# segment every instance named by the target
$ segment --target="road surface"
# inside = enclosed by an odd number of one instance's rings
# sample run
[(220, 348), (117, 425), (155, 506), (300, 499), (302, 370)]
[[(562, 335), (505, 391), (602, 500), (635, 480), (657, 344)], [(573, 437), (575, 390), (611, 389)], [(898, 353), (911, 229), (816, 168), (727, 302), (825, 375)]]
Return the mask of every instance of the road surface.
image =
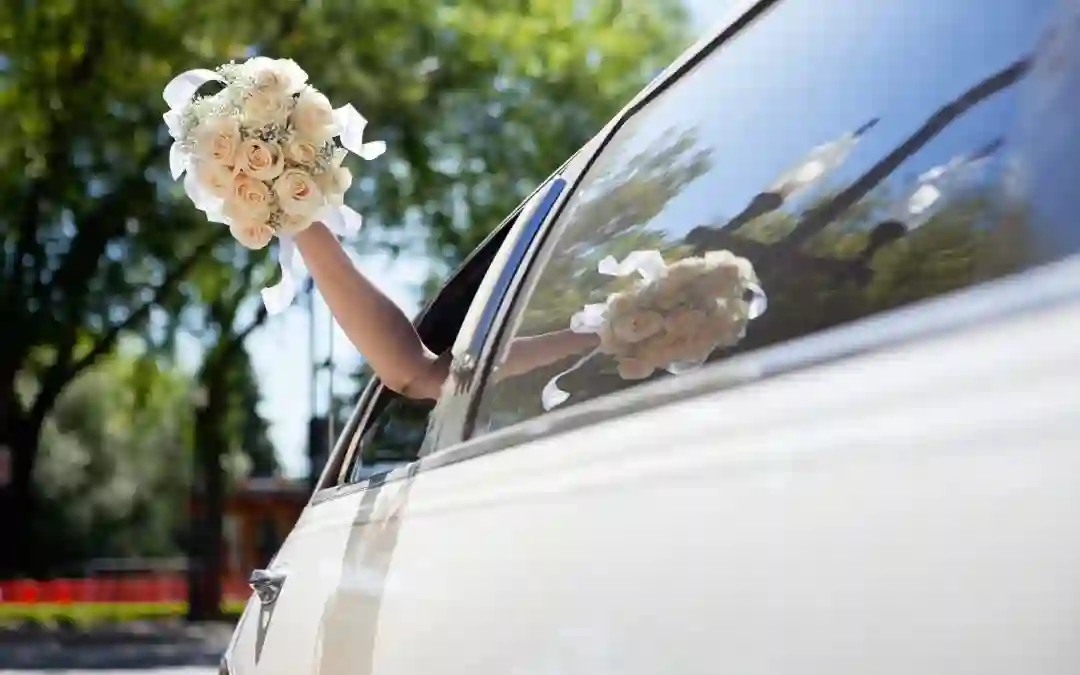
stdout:
[(180, 668), (163, 668), (140, 670), (125, 669), (121, 670), (10, 670), (0, 670), (0, 675), (212, 675), (217, 672), (215, 668), (193, 667), (184, 667)]

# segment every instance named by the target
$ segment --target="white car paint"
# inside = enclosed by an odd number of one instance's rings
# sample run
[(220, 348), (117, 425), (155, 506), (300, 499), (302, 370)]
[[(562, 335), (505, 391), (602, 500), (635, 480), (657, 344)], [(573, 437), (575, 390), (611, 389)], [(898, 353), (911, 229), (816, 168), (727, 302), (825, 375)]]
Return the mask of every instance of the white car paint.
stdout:
[(236, 675), (370, 675), (600, 675), (836, 673), (991, 675), (1022, 673), (1064, 675), (1080, 672), (1080, 488), (1080, 354), (1073, 336), (1080, 334), (1080, 300), (1035, 313), (733, 388), (438, 468), (308, 507), (274, 564), (289, 571), (259, 664), (252, 662), (254, 630), (242, 626), (229, 656)]

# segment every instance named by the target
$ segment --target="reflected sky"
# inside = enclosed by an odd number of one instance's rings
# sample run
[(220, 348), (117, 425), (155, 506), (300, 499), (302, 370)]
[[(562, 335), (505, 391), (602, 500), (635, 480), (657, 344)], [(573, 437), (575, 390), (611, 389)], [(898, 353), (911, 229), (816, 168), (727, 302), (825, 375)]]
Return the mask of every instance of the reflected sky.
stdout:
[[(845, 184), (902, 142), (937, 110), (981, 80), (1009, 65), (1035, 46), (1055, 3), (1051, 0), (952, 0), (945, 2), (838, 0), (785, 0), (755, 29), (744, 33), (699, 67), (701, 77), (685, 80), (662, 99), (632, 119), (620, 135), (618, 161), (629, 157), (678, 127), (700, 122), (690, 116), (706, 107), (716, 112), (705, 124), (699, 123), (700, 144), (713, 149), (713, 170), (686, 187), (664, 210), (662, 229), (673, 235), (701, 223), (701, 200), (712, 200), (712, 217), (730, 217), (739, 212), (750, 198), (816, 145), (827, 142), (879, 115), (882, 119), (828, 182)], [(911, 181), (916, 174), (985, 145), (999, 135), (1010, 135), (1017, 125), (1022, 83), (976, 106), (908, 160), (894, 180)]]

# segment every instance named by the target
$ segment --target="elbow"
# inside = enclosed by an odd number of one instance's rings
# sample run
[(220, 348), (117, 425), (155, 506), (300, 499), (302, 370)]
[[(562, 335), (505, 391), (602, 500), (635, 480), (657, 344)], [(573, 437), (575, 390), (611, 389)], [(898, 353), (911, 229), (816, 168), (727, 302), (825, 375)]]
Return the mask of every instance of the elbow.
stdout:
[(426, 378), (421, 377), (407, 382), (399, 381), (391, 383), (386, 381), (383, 385), (390, 389), (402, 397), (413, 400), (436, 400), (438, 396), (438, 389), (432, 387), (430, 383), (426, 381)]
[(384, 379), (382, 383), (384, 387), (403, 397), (416, 400), (423, 398), (417, 395), (417, 385), (415, 380), (388, 380)]
[(409, 379), (398, 379), (383, 383), (388, 387), (403, 397), (415, 400), (437, 400), (443, 384), (448, 373), (449, 353), (426, 361), (425, 365)]
[(383, 385), (397, 394), (405, 398), (413, 400), (418, 400), (433, 399), (437, 398), (437, 393), (431, 396), (431, 388), (427, 371), (423, 371), (411, 378), (405, 378), (383, 379)]

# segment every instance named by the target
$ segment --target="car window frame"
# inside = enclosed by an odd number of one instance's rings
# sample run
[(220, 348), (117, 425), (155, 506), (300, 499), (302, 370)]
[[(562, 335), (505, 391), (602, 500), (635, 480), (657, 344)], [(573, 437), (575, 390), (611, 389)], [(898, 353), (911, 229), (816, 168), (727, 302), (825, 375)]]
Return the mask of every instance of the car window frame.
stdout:
[[(386, 388), (377, 376), (373, 376), (361, 394), (316, 483), (309, 504), (313, 504), (367, 488), (370, 479), (349, 482), (363, 437), (387, 407), (385, 402), (397, 395)], [(469, 266), (475, 264), (477, 256), (496, 239), (506, 235), (522, 215), (528, 204), (561, 178), (563, 171), (579, 154), (573, 155), (550, 176), (539, 184), (466, 258), (417, 315), (413, 323), (422, 334), (424, 321)], [(486, 345), (486, 338), (497, 326), (497, 312), (488, 310), (486, 305), (502, 303), (506, 297), (505, 288), (484, 299), (483, 319), (471, 328), (469, 344)], [(497, 259), (500, 251), (508, 243), (504, 237), (492, 259)], [(398, 473), (396, 469), (388, 474), (379, 475), (381, 483), (389, 476)], [(472, 333), (481, 331), (485, 337), (477, 339)], [(409, 462), (399, 468), (405, 468), (417, 462)], [(564, 186), (560, 194), (567, 192)]]

